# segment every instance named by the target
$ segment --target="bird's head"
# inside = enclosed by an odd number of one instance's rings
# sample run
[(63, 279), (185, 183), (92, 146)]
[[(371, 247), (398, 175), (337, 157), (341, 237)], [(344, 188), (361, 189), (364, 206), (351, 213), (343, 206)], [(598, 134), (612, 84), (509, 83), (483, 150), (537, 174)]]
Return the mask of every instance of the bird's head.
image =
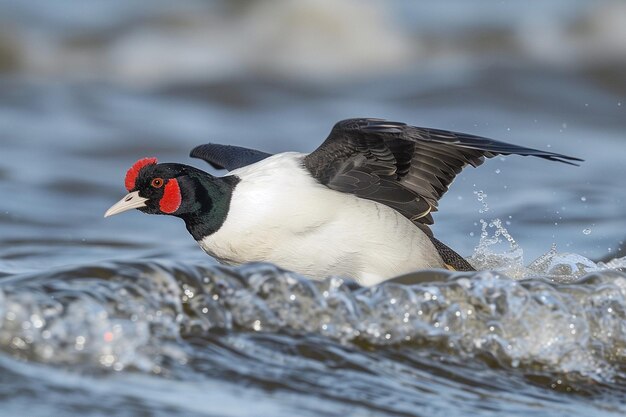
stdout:
[(183, 219), (190, 233), (198, 240), (218, 230), (224, 222), (228, 213), (232, 194), (239, 180), (236, 176), (215, 177), (203, 171), (188, 165), (172, 163), (157, 163), (157, 158), (145, 158), (139, 160), (126, 172), (125, 185), (129, 193), (105, 212), (104, 217), (108, 217), (132, 209), (136, 209), (149, 214), (161, 214), (172, 215)]
[(184, 190), (188, 181), (188, 167), (180, 164), (158, 164), (156, 158), (146, 158), (138, 160), (127, 172), (125, 179), (125, 186), (129, 193), (105, 212), (104, 216), (108, 217), (132, 209), (136, 209), (149, 214), (161, 214), (178, 215), (185, 211), (186, 202), (183, 200)]

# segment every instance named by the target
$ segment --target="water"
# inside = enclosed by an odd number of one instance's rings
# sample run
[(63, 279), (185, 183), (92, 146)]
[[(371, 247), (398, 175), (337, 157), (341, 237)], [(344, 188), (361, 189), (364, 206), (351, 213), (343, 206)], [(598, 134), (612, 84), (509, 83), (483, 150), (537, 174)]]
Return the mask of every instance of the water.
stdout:
[[(2, 415), (208, 415), (212, 416), (427, 415), (625, 415), (626, 380), (626, 277), (624, 205), (626, 196), (623, 136), (626, 106), (622, 33), (626, 16), (622, 3), (554, 1), (521, 6), (480, 2), (426, 7), (403, 1), (388, 9), (382, 3), (338, 2), (335, 10), (323, 2), (179, 2), (82, 2), (0, 2), (0, 316), (0, 400)], [(227, 269), (198, 249), (178, 219), (130, 213), (104, 220), (103, 212), (124, 193), (123, 174), (136, 159), (147, 156), (211, 169), (186, 155), (195, 145), (211, 141), (254, 147), (270, 152), (314, 150), (338, 119), (357, 116), (372, 116), (468, 132), (585, 158), (580, 168), (522, 157), (496, 158), (461, 174), (441, 202), (434, 230), (439, 239), (464, 254), (481, 272), (420, 271), (368, 289), (334, 276), (313, 282), (265, 263)], [(334, 42), (316, 35), (322, 28)]]

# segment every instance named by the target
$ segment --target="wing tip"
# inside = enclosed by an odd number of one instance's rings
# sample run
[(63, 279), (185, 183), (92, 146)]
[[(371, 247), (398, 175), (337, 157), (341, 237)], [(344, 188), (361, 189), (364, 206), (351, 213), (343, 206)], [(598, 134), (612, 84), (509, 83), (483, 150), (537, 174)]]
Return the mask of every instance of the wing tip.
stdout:
[(199, 146), (195, 146), (189, 153), (189, 156), (192, 158), (200, 158), (200, 148), (201, 148), (205, 145), (197, 145)]
[(223, 165), (215, 163), (210, 157), (210, 152), (209, 147), (213, 147), (214, 144), (208, 143), (209, 144), (204, 144), (196, 146), (190, 151), (189, 156), (193, 158), (204, 160), (206, 162), (214, 169), (218, 170), (222, 170), (227, 169)]
[(537, 157), (551, 161), (558, 162), (574, 166), (580, 166), (580, 163), (585, 162), (585, 160), (577, 157), (574, 157), (561, 154), (545, 152), (540, 154), (529, 154), (524, 156), (533, 156)]
[(213, 145), (209, 143), (210, 144), (204, 144), (196, 146), (190, 151), (189, 156), (193, 158), (203, 159), (203, 155), (204, 156), (206, 151), (202, 149), (207, 147)]
[(273, 155), (271, 154), (253, 149), (246, 148), (238, 146), (209, 143), (196, 146), (191, 150), (189, 156), (193, 158), (201, 159), (210, 164), (215, 169), (225, 169), (229, 171), (258, 162)]

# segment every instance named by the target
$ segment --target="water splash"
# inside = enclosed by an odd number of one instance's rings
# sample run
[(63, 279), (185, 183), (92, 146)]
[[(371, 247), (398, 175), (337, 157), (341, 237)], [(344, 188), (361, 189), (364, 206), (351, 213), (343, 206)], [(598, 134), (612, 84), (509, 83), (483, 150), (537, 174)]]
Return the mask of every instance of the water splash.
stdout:
[(538, 278), (552, 281), (556, 283), (568, 283), (575, 282), (585, 275), (600, 271), (626, 269), (626, 257), (614, 259), (608, 262), (595, 262), (582, 255), (568, 252), (559, 252), (555, 244), (544, 254), (527, 265), (525, 263), (523, 250), (503, 225), (500, 219), (495, 219), (488, 221), (480, 219), (481, 233), (480, 240), (472, 256), (467, 260), (478, 270), (489, 270), (498, 271), (509, 277), (520, 280), (521, 279)]
[(606, 262), (598, 262), (596, 265), (599, 270), (626, 270), (626, 256), (619, 258), (615, 258)]
[[(511, 278), (518, 279), (538, 278), (550, 280), (557, 283), (570, 283), (578, 280), (587, 274), (605, 270), (613, 270), (626, 268), (626, 257), (615, 259), (607, 263), (597, 263), (579, 254), (563, 252), (558, 252), (555, 244), (544, 254), (529, 264), (525, 263), (523, 250), (499, 219), (495, 218), (491, 220), (480, 219), (481, 233), (479, 242), (475, 249), (473, 255), (467, 260), (478, 270), (489, 270), (498, 271)], [(474, 192), (482, 206), (479, 212), (483, 213), (489, 210), (486, 199), (487, 195), (481, 191)], [(591, 229), (586, 229), (582, 232), (587, 235), (591, 233)]]
[(473, 255), (469, 258), (469, 262), (478, 270), (503, 270), (510, 276), (514, 278), (524, 278), (526, 272), (523, 261), (523, 250), (517, 243), (502, 223), (500, 219), (495, 219), (488, 221), (480, 219), (481, 233), (479, 242), (474, 251)]
[[(0, 348), (22, 359), (66, 366), (81, 365), (85, 371), (108, 368), (119, 371), (128, 367), (148, 372), (159, 373), (164, 357), (184, 362), (185, 355), (175, 343), (178, 333), (178, 320), (181, 313), (179, 288), (171, 278), (170, 272), (162, 270), (155, 265), (136, 269), (125, 264), (115, 267), (97, 266), (58, 271), (40, 276), (24, 276), (16, 286), (3, 281), (0, 302)], [(148, 278), (141, 279), (145, 272)]]
[(193, 361), (193, 350), (186, 349), (184, 340), (223, 332), (288, 333), (321, 336), (344, 344), (377, 349), (391, 344), (438, 350), (457, 357), (492, 357), (501, 366), (533, 374), (539, 371), (607, 381), (619, 373), (619, 366), (626, 358), (626, 274), (616, 271), (601, 271), (585, 277), (582, 284), (557, 285), (537, 280), (516, 281), (496, 272), (485, 271), (474, 273), (423, 272), (414, 285), (402, 285), (392, 281), (366, 289), (338, 277), (312, 281), (270, 265), (258, 264), (234, 268), (152, 262), (134, 262), (68, 269), (35, 276), (17, 276), (1, 282), (0, 303), (0, 350), (18, 358), (90, 371), (97, 369), (132, 369), (154, 373), (172, 372), (178, 364)]
[(478, 191), (474, 191), (474, 195), (476, 195), (477, 200), (481, 203), (482, 207), (479, 209), (479, 213), (485, 213), (489, 211), (489, 207), (487, 203), (487, 196), (488, 196), (484, 191), (480, 190)]

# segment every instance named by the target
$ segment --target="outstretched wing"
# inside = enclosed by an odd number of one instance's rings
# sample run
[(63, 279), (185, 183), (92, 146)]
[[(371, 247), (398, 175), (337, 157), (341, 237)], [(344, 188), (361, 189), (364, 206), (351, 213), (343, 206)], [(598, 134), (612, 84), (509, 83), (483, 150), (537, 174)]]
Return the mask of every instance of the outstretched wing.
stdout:
[(447, 190), (454, 178), (468, 164), (476, 167), (483, 163), (485, 157), (514, 154), (526, 156), (533, 156), (574, 165), (573, 161), (582, 161), (581, 159), (535, 149), (527, 148), (472, 135), (441, 130), (416, 127), (379, 119), (348, 119), (337, 123), (324, 143), (304, 159), (305, 166), (318, 181), (332, 189), (353, 194), (388, 205), (416, 223), (433, 224), (431, 212), (437, 210), (438, 201)]
[(237, 146), (214, 144), (197, 145), (190, 153), (190, 157), (197, 158), (204, 160), (216, 169), (225, 169), (229, 171), (252, 164), (271, 156), (271, 154), (256, 150)]

